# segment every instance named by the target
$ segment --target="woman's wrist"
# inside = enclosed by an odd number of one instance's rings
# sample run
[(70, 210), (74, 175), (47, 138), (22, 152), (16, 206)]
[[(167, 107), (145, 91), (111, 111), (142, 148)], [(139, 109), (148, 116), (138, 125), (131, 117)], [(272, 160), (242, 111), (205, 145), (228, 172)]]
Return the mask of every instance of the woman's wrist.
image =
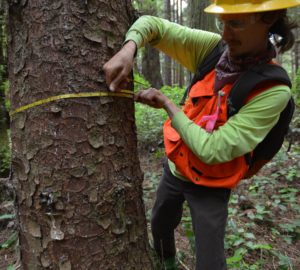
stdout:
[(171, 100), (167, 99), (164, 103), (163, 109), (164, 108), (168, 114), (169, 115), (170, 119), (172, 119), (176, 113), (180, 111), (180, 110)]
[(135, 42), (131, 40), (130, 40), (128, 41), (124, 44), (124, 45), (122, 49), (126, 51), (126, 53), (130, 54), (133, 58), (135, 57), (137, 50), (137, 46)]

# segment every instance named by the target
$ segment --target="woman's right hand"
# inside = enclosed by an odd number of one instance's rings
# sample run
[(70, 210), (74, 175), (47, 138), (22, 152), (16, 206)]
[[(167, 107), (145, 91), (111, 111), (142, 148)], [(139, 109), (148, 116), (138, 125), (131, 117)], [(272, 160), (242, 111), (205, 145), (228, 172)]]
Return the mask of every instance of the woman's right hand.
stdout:
[(112, 57), (109, 61), (104, 64), (103, 68), (105, 75), (106, 82), (110, 90), (110, 91), (114, 92), (122, 89), (122, 84), (129, 82), (128, 81), (128, 76), (132, 70), (133, 66), (134, 58), (135, 53), (137, 49), (136, 43), (130, 40), (123, 46), (121, 50)]

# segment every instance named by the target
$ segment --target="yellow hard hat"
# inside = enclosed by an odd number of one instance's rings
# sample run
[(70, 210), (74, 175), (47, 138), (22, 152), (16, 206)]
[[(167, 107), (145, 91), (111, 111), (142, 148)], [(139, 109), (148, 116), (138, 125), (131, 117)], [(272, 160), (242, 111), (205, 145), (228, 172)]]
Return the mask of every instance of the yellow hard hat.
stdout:
[(213, 0), (213, 4), (212, 4), (203, 10), (208, 13), (225, 14), (248, 13), (262, 12), (283, 9), (294, 7), (300, 5), (300, 0)]

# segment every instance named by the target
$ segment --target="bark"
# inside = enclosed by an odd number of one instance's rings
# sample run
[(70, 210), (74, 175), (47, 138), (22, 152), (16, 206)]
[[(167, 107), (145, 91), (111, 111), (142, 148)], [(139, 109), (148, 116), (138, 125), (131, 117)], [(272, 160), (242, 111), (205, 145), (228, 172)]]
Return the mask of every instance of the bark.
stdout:
[[(171, 59), (169, 56), (165, 55), (164, 58), (164, 84), (167, 85), (171, 86), (172, 84), (171, 66)], [(170, 21), (171, 19), (171, 7), (170, 0), (165, 0), (164, 3), (164, 17), (168, 20)]]
[(9, 148), (9, 139), (8, 135), (9, 119), (7, 110), (5, 106), (5, 83), (8, 78), (6, 61), (6, 57), (5, 50), (6, 52), (5, 37), (5, 20), (6, 10), (3, 2), (0, 5), (0, 177), (7, 177), (9, 172), (8, 158)]
[(155, 88), (159, 89), (163, 86), (162, 75), (161, 77), (160, 66), (159, 51), (156, 49), (147, 44), (145, 47), (145, 49), (142, 60), (142, 73), (146, 80), (150, 82), (151, 86)]
[(207, 6), (211, 4), (211, 0), (192, 0), (189, 2), (190, 18), (190, 27), (205, 30), (211, 31), (215, 31), (214, 16), (210, 14), (205, 13), (204, 10)]
[(295, 62), (295, 69), (294, 67), (295, 74), (299, 68), (300, 64), (300, 32), (299, 28), (296, 28), (294, 34), (295, 32), (295, 43), (294, 48), (295, 60), (294, 58)]
[[(183, 15), (182, 4), (182, 0), (178, 0), (178, 6), (177, 4), (178, 10), (178, 12), (177, 10), (179, 24), (183, 25)], [(182, 65), (179, 65), (179, 69), (178, 73), (179, 79), (178, 83), (179, 87), (183, 87), (184, 85), (184, 70)]]
[[(163, 86), (163, 82), (161, 73), (160, 54), (158, 50), (154, 48), (147, 44), (146, 45), (142, 55), (142, 73), (145, 78), (151, 85), (152, 86), (158, 89), (159, 89)], [(141, 4), (143, 6), (142, 13), (145, 14), (150, 15), (157, 16), (157, 8), (155, 4), (151, 2), (147, 3), (146, 1), (145, 5)]]
[[(20, 231), (20, 248), (23, 269), (59, 269), (63, 270), (76, 269), (153, 269), (149, 252), (141, 184), (142, 176), (138, 160), (134, 118), (134, 105), (132, 99), (119, 97), (102, 97), (100, 98), (87, 98), (65, 99), (35, 107), (17, 114), (13, 117), (11, 126), (13, 159), (13, 183), (16, 190)], [(130, 1), (78, 0), (42, 0), (11, 0), (9, 12), (9, 70), (12, 109), (38, 100), (62, 94), (71, 93), (106, 91), (102, 66), (121, 46), (126, 31), (133, 21)]]

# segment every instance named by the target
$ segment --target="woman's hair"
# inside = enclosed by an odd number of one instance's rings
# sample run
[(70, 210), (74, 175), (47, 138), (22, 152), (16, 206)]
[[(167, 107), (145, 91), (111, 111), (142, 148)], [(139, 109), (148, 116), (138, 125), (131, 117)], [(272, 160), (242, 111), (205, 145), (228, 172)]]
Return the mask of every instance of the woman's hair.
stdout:
[(295, 41), (295, 37), (293, 32), (292, 29), (296, 28), (297, 24), (294, 22), (290, 21), (289, 17), (287, 15), (287, 11), (285, 8), (284, 10), (265, 12), (262, 17), (262, 21), (268, 22), (269, 19), (275, 15), (277, 19), (274, 24), (270, 27), (269, 32), (272, 37), (276, 47), (279, 48), (279, 53), (283, 53), (289, 50), (293, 45)]

